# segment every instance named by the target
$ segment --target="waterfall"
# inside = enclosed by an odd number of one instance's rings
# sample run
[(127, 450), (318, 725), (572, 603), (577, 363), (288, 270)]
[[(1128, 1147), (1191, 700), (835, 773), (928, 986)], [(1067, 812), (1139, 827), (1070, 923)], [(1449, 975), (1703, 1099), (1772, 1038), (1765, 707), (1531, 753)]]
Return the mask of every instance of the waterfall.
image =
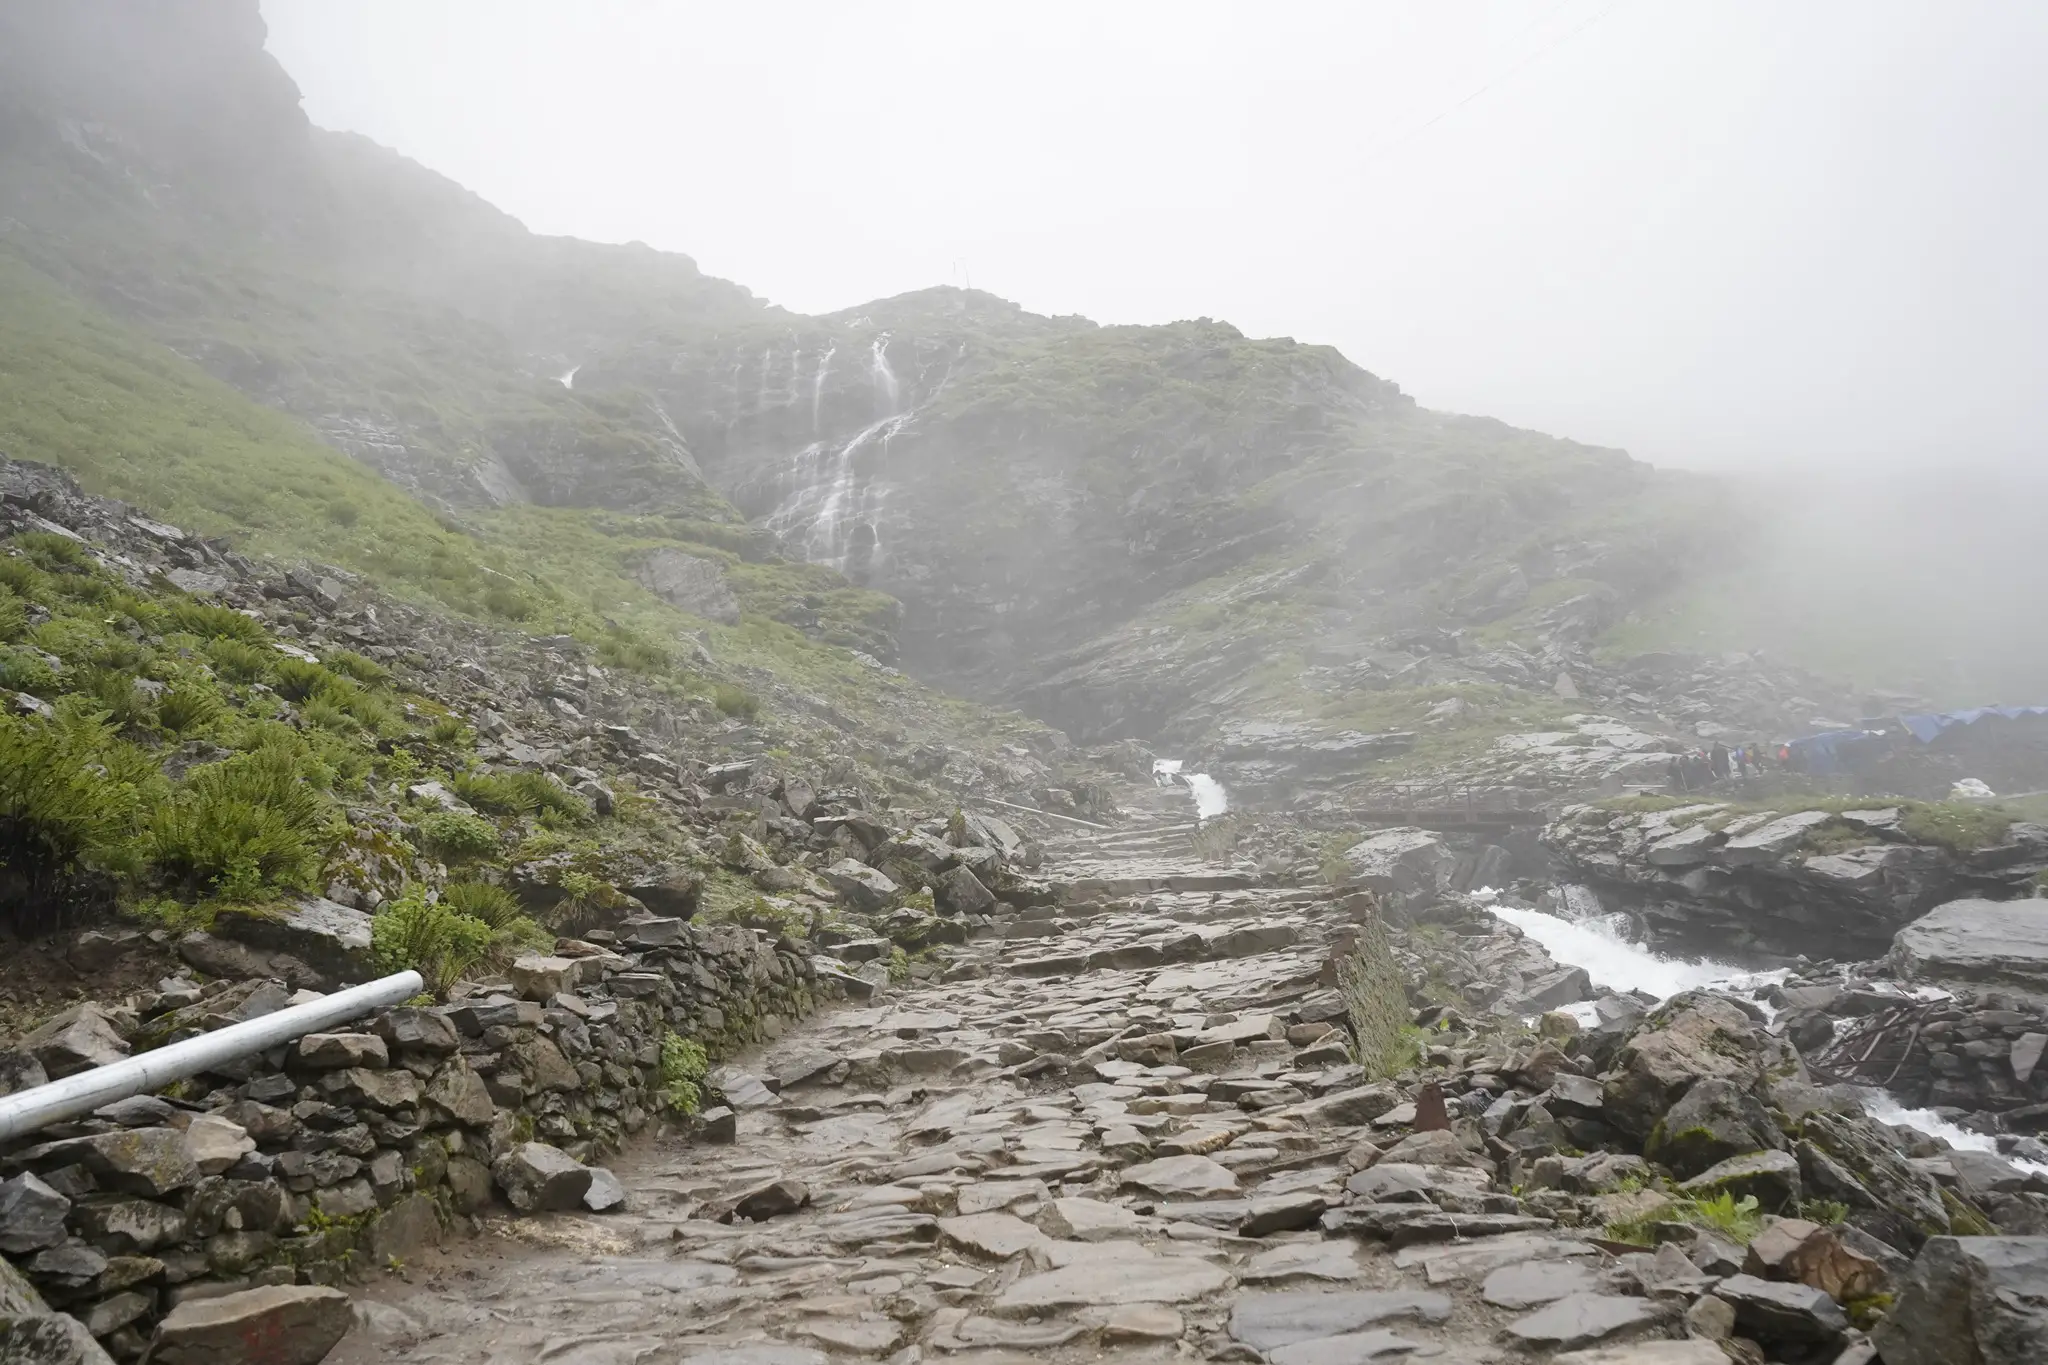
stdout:
[(1152, 768), (1155, 781), (1162, 785), (1173, 785), (1177, 782), (1183, 783), (1189, 788), (1196, 807), (1197, 821), (1204, 821), (1227, 812), (1228, 804), (1227, 792), (1221, 783), (1206, 773), (1183, 774), (1184, 761), (1177, 759), (1157, 759)]
[(573, 389), (573, 380), (582, 367), (580, 363), (572, 366), (563, 373), (555, 377), (565, 389)]
[(756, 408), (757, 415), (765, 412), (767, 408), (776, 352), (772, 345), (764, 348), (761, 365), (761, 373)]
[(887, 352), (891, 334), (884, 331), (872, 343), (870, 369), (879, 404), (885, 416), (895, 414), (900, 400), (900, 387), (899, 382), (888, 361)]
[(911, 414), (889, 415), (871, 424), (834, 450), (816, 441), (796, 455), (788, 477), (792, 490), (765, 520), (769, 528), (792, 542), (805, 559), (844, 569), (864, 532), (871, 556), (880, 543), (874, 524), (881, 510), (884, 494), (875, 476), (886, 459), (888, 443), (909, 422)]
[(837, 345), (829, 342), (821, 357), (812, 387), (811, 414), (814, 435), (818, 430), (820, 425), (821, 401), (833, 357)]

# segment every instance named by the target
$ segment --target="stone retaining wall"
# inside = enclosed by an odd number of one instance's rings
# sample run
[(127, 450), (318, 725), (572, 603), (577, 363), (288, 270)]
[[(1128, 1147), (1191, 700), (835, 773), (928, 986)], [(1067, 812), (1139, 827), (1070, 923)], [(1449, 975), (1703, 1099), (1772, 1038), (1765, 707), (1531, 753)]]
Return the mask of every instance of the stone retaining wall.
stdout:
[[(473, 994), (443, 1006), (397, 1008), (174, 1086), (164, 1097), (139, 1096), (11, 1146), (0, 1158), (0, 1251), (56, 1311), (77, 1316), (118, 1360), (139, 1357), (157, 1321), (179, 1302), (261, 1285), (333, 1283), (390, 1264), (501, 1197), (518, 1208), (607, 1207), (623, 1196), (607, 1172), (587, 1169), (662, 1113), (662, 1044), (672, 1036), (701, 1042), (713, 1058), (767, 1036), (844, 989), (795, 944), (743, 928), (653, 918), (625, 926), (614, 945), (563, 945), (582, 955), (521, 960), (511, 989)], [(91, 1039), (112, 1033), (170, 1041), (276, 1010), (292, 999), (278, 981), (179, 983), (127, 1006), (80, 1007), (34, 1035), (0, 1072), (0, 1081), (82, 1070)], [(699, 1114), (705, 1136), (730, 1138), (730, 1111)]]

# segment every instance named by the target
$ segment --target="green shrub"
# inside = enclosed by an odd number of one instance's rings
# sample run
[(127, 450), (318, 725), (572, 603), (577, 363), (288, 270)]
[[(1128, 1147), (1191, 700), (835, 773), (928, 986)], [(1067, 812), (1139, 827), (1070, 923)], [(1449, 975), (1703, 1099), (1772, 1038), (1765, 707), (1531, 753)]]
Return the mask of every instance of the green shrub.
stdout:
[(512, 621), (523, 621), (532, 616), (535, 610), (534, 604), (518, 589), (507, 584), (493, 583), (484, 594), (484, 606), (491, 614)]
[(347, 712), (324, 696), (314, 698), (303, 705), (300, 713), (302, 721), (306, 724), (335, 734), (351, 734), (357, 730), (357, 723)]
[(19, 931), (41, 931), (59, 923), (72, 899), (71, 885), (81, 869), (123, 877), (140, 866), (135, 838), (149, 803), (159, 795), (162, 780), (153, 756), (116, 736), (113, 727), (80, 698), (65, 698), (51, 719), (0, 716), (0, 856), (16, 884), (2, 911)]
[(236, 610), (191, 599), (179, 599), (171, 602), (167, 609), (168, 621), (178, 629), (208, 640), (236, 640), (251, 644), (267, 644), (267, 630), (261, 622)]
[(372, 946), (379, 968), (387, 974), (407, 970), (419, 971), (430, 993), (442, 998), (454, 984), (489, 957), (495, 935), (490, 925), (444, 904), (427, 902), (423, 892), (416, 889), (380, 908), (372, 922)]
[(446, 746), (461, 746), (467, 743), (470, 732), (462, 718), (452, 714), (439, 717), (427, 729), (428, 738), (434, 743)]
[(328, 520), (336, 525), (344, 527), (355, 526), (361, 515), (361, 509), (351, 502), (339, 498), (328, 503), (325, 509), (325, 514)]
[(453, 910), (486, 923), (493, 930), (492, 953), (494, 958), (508, 960), (523, 951), (551, 952), (555, 943), (555, 935), (524, 912), (518, 898), (503, 887), (480, 881), (451, 882), (441, 893), (441, 902)]
[(341, 651), (327, 658), (327, 666), (335, 672), (349, 677), (366, 686), (374, 686), (388, 681), (391, 673), (384, 666), (359, 653), (352, 651)]
[(523, 908), (515, 895), (504, 887), (487, 882), (473, 881), (450, 882), (442, 891), (441, 901), (454, 910), (480, 920), (496, 929), (524, 916)]
[(280, 695), (293, 702), (300, 702), (327, 688), (330, 683), (338, 680), (335, 675), (317, 663), (289, 656), (278, 656), (271, 669), (273, 686)]
[(702, 1045), (671, 1030), (665, 1034), (660, 1049), (658, 1069), (659, 1102), (669, 1111), (687, 1116), (697, 1114), (702, 1102), (702, 1084), (709, 1072), (709, 1056)]
[(561, 873), (555, 884), (564, 895), (548, 912), (548, 921), (553, 928), (565, 933), (573, 933), (594, 923), (621, 904), (623, 897), (616, 887), (587, 873), (571, 870)]
[(91, 566), (94, 562), (86, 547), (79, 542), (53, 532), (28, 532), (14, 537), (9, 543), (38, 567), (52, 573)]
[(1641, 1218), (1608, 1225), (1605, 1232), (1612, 1240), (1645, 1245), (1651, 1238), (1651, 1223), (1682, 1222), (1709, 1229), (1737, 1245), (1747, 1246), (1763, 1228), (1763, 1220), (1757, 1198), (1751, 1194), (1738, 1200), (1726, 1192), (1704, 1199), (1681, 1198), (1656, 1208)]
[(592, 817), (588, 802), (544, 774), (530, 771), (496, 772), (469, 771), (455, 775), (451, 784), (456, 793), (468, 804), (495, 814), (525, 816), (547, 811), (579, 824)]
[(174, 684), (161, 695), (157, 702), (158, 723), (166, 731), (179, 736), (189, 735), (206, 729), (224, 714), (225, 706), (216, 690), (199, 683), (187, 681)]
[(152, 817), (146, 840), (148, 854), (162, 876), (191, 891), (239, 900), (256, 900), (278, 888), (307, 889), (321, 869), (320, 836), (324, 804), (320, 795), (300, 774), (298, 756), (281, 745), (271, 745), (196, 769)]
[(26, 558), (16, 554), (0, 553), (0, 584), (26, 600), (37, 601), (45, 599), (52, 591), (49, 578)]
[(28, 618), (26, 604), (21, 597), (8, 587), (0, 584), (0, 642), (10, 642), (19, 639), (28, 630)]
[(499, 851), (499, 836), (497, 828), (482, 817), (458, 811), (436, 810), (422, 816), (418, 823), (421, 836), (431, 849), (446, 858), (457, 860), (472, 860), (490, 857)]
[(761, 706), (759, 699), (744, 689), (732, 684), (721, 683), (715, 686), (713, 700), (718, 710), (727, 715), (752, 721), (758, 714)]
[(0, 648), (0, 690), (27, 693), (48, 699), (60, 687), (57, 674), (38, 652), (26, 648)]
[(597, 655), (607, 665), (642, 674), (663, 674), (673, 667), (673, 655), (668, 649), (629, 630), (614, 628), (599, 639), (596, 646)]
[(266, 646), (231, 637), (215, 637), (205, 645), (206, 654), (218, 674), (234, 682), (247, 683), (261, 682), (269, 678), (273, 666), (283, 658)]
[(75, 690), (119, 727), (138, 732), (153, 728), (157, 722), (157, 712), (152, 696), (139, 686), (134, 676), (118, 669), (95, 667), (84, 670), (78, 677)]

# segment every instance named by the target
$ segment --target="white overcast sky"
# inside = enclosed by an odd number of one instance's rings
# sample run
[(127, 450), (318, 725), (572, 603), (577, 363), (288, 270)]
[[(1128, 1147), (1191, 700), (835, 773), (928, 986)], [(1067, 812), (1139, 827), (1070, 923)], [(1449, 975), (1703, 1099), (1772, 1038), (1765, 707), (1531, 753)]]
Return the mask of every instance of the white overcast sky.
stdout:
[(817, 313), (932, 284), (969, 282), (1040, 310), (1129, 323), (1213, 315), (1254, 333), (1330, 343), (1432, 406), (1488, 414), (1673, 464), (1756, 467), (2047, 465), (2048, 5), (2032, 0), (1626, 0), (994, 3), (587, 0), (264, 0), (271, 44), (320, 125), (359, 131), (459, 180), (540, 231), (670, 248), (786, 307)]

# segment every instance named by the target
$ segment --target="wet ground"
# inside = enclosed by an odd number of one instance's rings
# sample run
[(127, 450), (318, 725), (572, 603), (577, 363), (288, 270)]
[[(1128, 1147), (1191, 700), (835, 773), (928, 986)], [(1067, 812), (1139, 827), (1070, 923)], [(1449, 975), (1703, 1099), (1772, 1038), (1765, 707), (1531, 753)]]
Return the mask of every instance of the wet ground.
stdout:
[[(519, 1365), (818, 1365), (827, 1359), (1094, 1360), (1214, 1358), (1310, 1365), (1423, 1357), (1457, 1363), (1539, 1358), (1601, 1313), (1632, 1315), (1622, 1335), (1670, 1315), (1647, 1300), (1604, 1298), (1600, 1253), (1568, 1234), (1513, 1217), (1514, 1198), (1487, 1189), (1487, 1172), (1455, 1165), (1387, 1165), (1382, 1188), (1348, 1192), (1355, 1169), (1404, 1136), (1412, 1105), (1368, 1119), (1355, 1099), (1366, 1082), (1339, 1047), (1323, 965), (1344, 913), (1319, 889), (1269, 886), (1196, 857), (1181, 793), (1161, 792), (1130, 830), (1064, 839), (1051, 848), (1055, 875), (1081, 881), (1072, 906), (973, 947), (972, 964), (865, 1006), (820, 1015), (735, 1066), (760, 1079), (731, 1146), (646, 1142), (614, 1166), (630, 1193), (623, 1213), (500, 1220), (360, 1289), (363, 1320), (333, 1361)], [(1364, 1200), (1409, 1202), (1421, 1218), (1411, 1245), (1320, 1230), (1323, 1209)], [(1561, 1330), (1526, 1347), (1505, 1331), (1535, 1309), (1559, 1315)], [(1506, 1235), (1449, 1241), (1436, 1238), (1496, 1227)]]

